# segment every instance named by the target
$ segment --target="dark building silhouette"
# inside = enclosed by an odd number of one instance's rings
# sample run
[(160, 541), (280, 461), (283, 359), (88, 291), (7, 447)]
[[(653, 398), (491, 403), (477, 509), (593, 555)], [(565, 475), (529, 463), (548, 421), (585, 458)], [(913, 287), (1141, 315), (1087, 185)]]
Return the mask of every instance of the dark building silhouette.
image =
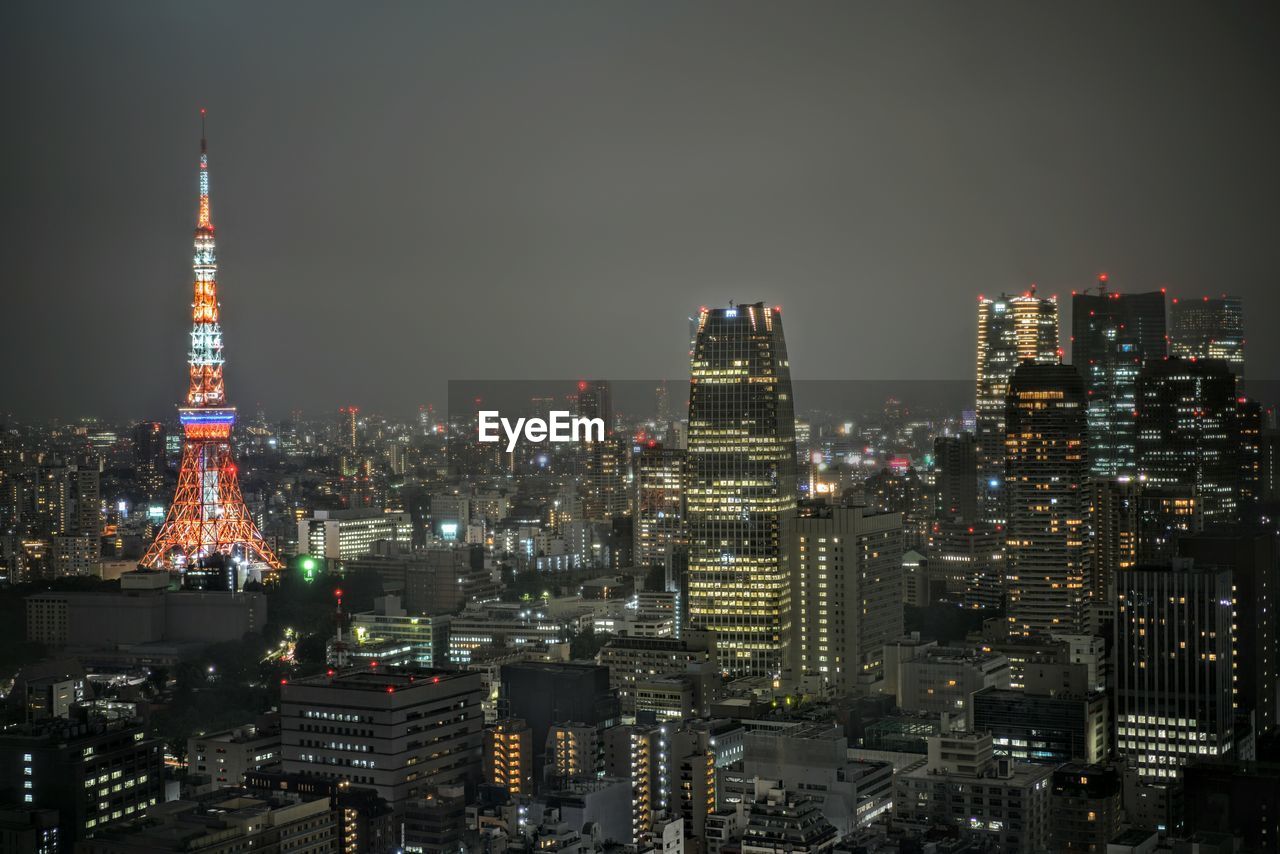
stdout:
[(616, 724), (619, 718), (619, 699), (610, 689), (608, 668), (589, 664), (532, 662), (502, 665), (500, 675), (499, 716), (503, 718), (519, 718), (527, 723), (531, 732), (535, 779), (541, 779), (546, 756), (546, 743), (548, 734), (554, 725), (572, 723), (603, 729)]
[(939, 436), (934, 441), (934, 464), (937, 495), (936, 518), (942, 520), (974, 521), (978, 519), (977, 444), (973, 433), (965, 432), (955, 436)]
[(1171, 358), (1146, 363), (1138, 379), (1137, 407), (1138, 415), (1137, 450), (1138, 473), (1150, 484), (1163, 487), (1190, 487), (1200, 502), (1205, 524), (1238, 521), (1241, 469), (1236, 380), (1224, 362)]
[(1128, 294), (1107, 290), (1107, 277), (1102, 275), (1096, 292), (1072, 294), (1072, 362), (1082, 375), (1087, 396), (1091, 470), (1097, 475), (1110, 476), (1133, 472), (1136, 465), (1134, 412), (1137, 381), (1142, 362), (1167, 356), (1165, 294), (1161, 291)]
[(1220, 528), (1181, 539), (1178, 543), (1179, 555), (1194, 560), (1197, 566), (1226, 568), (1231, 571), (1232, 599), (1235, 606), (1233, 659), (1234, 663), (1233, 704), (1237, 715), (1259, 735), (1271, 730), (1277, 725), (1277, 670), (1280, 666), (1280, 653), (1277, 649), (1277, 625), (1276, 598), (1280, 581), (1280, 540), (1274, 532)]

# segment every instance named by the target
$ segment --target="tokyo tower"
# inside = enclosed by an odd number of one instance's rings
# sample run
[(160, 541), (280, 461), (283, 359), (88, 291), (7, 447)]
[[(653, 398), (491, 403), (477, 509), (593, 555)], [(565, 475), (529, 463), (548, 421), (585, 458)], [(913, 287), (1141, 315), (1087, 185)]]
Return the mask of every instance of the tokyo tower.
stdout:
[(185, 406), (178, 407), (183, 432), (182, 453), (176, 493), (160, 531), (139, 564), (143, 567), (183, 571), (217, 555), (245, 564), (247, 568), (282, 569), (282, 564), (264, 540), (243, 501), (230, 444), (236, 409), (226, 404), (223, 376), (223, 349), (216, 281), (215, 229), (210, 214), (208, 159), (203, 108), (201, 114), (202, 131), (199, 170), (199, 201), (197, 225), (194, 234), (194, 292), (189, 370), (190, 384)]

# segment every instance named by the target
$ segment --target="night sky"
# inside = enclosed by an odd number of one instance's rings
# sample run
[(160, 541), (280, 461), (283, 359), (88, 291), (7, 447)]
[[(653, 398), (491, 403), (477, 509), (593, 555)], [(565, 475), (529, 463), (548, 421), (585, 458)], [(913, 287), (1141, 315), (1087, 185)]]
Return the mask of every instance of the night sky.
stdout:
[(443, 399), (448, 378), (686, 378), (687, 314), (731, 299), (782, 304), (794, 376), (807, 379), (972, 377), (976, 294), (1021, 290), (1032, 282), (1064, 299), (1105, 270), (1116, 289), (1243, 295), (1251, 376), (1278, 377), (1280, 304), (1280, 25), (1263, 4), (730, 3), (6, 3), (0, 6), (3, 225), (0, 244), (0, 411), (24, 417), (168, 417), (184, 392), (200, 107), (207, 106), (230, 399), (243, 410), (330, 412), (344, 402), (397, 415)]

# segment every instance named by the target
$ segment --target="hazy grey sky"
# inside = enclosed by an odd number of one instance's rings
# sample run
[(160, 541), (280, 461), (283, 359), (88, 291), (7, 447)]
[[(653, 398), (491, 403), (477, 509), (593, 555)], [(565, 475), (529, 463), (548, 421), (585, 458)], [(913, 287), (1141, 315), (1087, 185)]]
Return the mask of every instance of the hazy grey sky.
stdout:
[(447, 378), (684, 377), (689, 310), (734, 299), (782, 304), (795, 377), (968, 378), (973, 368), (975, 296), (1031, 284), (1066, 298), (1105, 270), (1118, 290), (1168, 286), (1171, 294), (1237, 293), (1245, 297), (1250, 375), (1277, 377), (1280, 170), (1280, 26), (1263, 4), (733, 3), (6, 3), (0, 9), (3, 229), (0, 234), (0, 413), (166, 417), (184, 391), (200, 106), (207, 106), (230, 397), (242, 408), (328, 410), (348, 402), (397, 414), (443, 398)]

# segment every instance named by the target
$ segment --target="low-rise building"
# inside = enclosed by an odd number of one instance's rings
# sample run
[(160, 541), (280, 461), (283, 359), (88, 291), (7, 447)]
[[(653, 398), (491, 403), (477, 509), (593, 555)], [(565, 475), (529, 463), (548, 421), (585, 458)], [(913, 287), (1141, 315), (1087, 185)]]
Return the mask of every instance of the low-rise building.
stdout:
[(994, 758), (990, 735), (959, 731), (930, 738), (928, 761), (899, 773), (894, 782), (894, 824), (921, 832), (937, 827), (948, 828), (989, 843), (1004, 854), (1034, 854), (1050, 850), (1050, 809), (1052, 768)]

